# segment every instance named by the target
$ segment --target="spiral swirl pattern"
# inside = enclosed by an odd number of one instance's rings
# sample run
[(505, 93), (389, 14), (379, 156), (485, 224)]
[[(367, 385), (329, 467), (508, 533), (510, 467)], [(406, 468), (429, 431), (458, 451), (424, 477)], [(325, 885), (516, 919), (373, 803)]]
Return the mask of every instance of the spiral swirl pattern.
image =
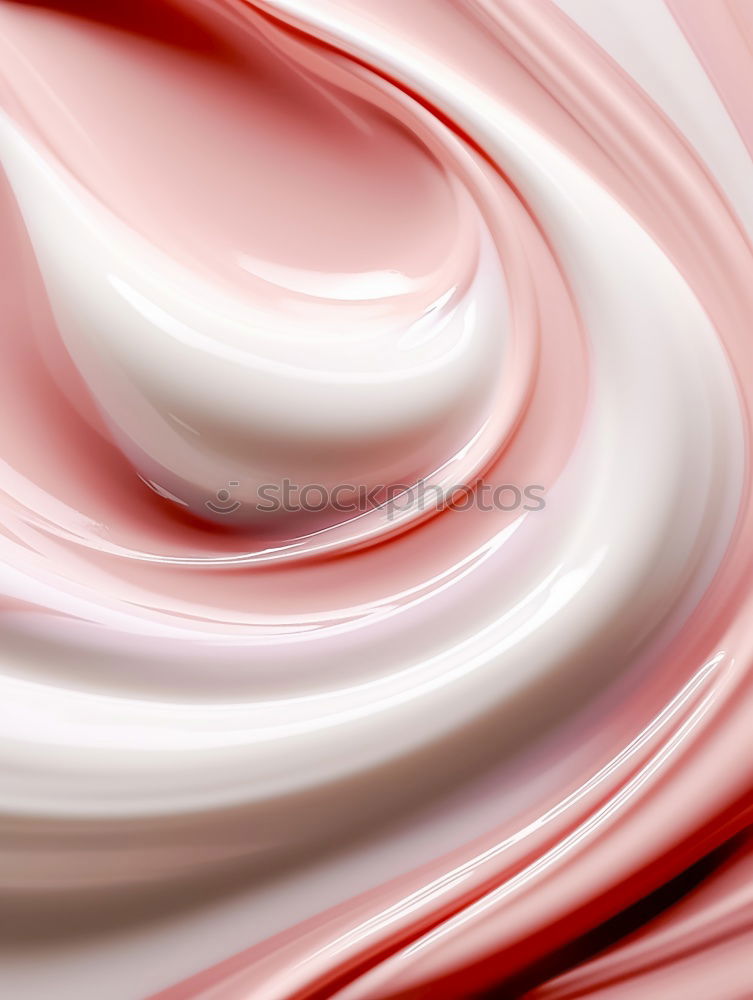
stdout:
[[(98, 918), (117, 926), (128, 906), (175, 954), (135, 971), (149, 946), (110, 942), (111, 996), (275, 1000), (494, 996), (687, 996), (687, 982), (720, 999), (747, 996), (748, 814), (751, 798), (751, 454), (753, 270), (753, 122), (740, 94), (752, 73), (753, 9), (745, 0), (626, 3), (567, 0), (191, 0), (98, 4), (82, 0), (0, 3), (0, 134), (2, 239), (6, 247), (0, 460), (0, 846), (0, 896), (43, 924), (78, 906), (83, 939)], [(730, 855), (695, 893), (623, 943), (612, 919), (721, 847)], [(102, 996), (95, 938), (75, 945), (70, 996)], [(317, 509), (262, 503), (288, 483), (317, 485)], [(20, 963), (9, 987), (54, 995)], [(346, 510), (331, 500), (339, 490), (363, 490), (373, 502)], [(215, 904), (188, 915), (186, 893), (210, 894)], [(685, 85), (685, 101), (664, 72), (671, 57)], [(589, 962), (595, 928), (611, 948)]]

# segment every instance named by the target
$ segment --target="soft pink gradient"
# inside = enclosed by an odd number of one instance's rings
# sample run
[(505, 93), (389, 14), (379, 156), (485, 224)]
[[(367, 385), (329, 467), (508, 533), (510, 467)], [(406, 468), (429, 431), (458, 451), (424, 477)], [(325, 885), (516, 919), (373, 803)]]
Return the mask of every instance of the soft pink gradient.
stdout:
[[(747, 827), (753, 802), (753, 511), (750, 504), (753, 248), (734, 206), (686, 138), (638, 85), (550, 0), (320, 0), (308, 19), (283, 2), (213, 2), (24, 4), (0, 4), (0, 91), (7, 116), (105, 234), (158, 252), (200, 282), (289, 324), (268, 343), (269, 356), (315, 367), (331, 348), (321, 329), (337, 340), (348, 393), (312, 396), (311, 424), (331, 405), (333, 433), (303, 447), (272, 418), (231, 442), (201, 381), (190, 385), (195, 412), (175, 412), (159, 372), (60, 334), (51, 281), (11, 176), (0, 197), (5, 268), (0, 469), (4, 697), (29, 715), (26, 732), (10, 717), (0, 842), (9, 861), (0, 888), (23, 897), (100, 889), (116, 910), (124, 886), (165, 888), (238, 870), (243, 879), (340, 851), (402, 814), (409, 824), (431, 802), (468, 785), (470, 800), (500, 801), (498, 822), (469, 821), (450, 852), (428, 846), (421, 867), (395, 860), (393, 879), (365, 892), (340, 891), (341, 902), (156, 995), (165, 1000), (460, 998), (481, 994), (542, 997), (712, 996), (724, 1000), (753, 995), (746, 953), (751, 890)], [(489, 137), (497, 122), (480, 103), (526, 122), (641, 228), (676, 268), (708, 319), (728, 370), (741, 453), (697, 440), (710, 454), (708, 497), (694, 478), (681, 486), (682, 505), (711, 511), (681, 557), (660, 536), (691, 515), (680, 504), (663, 523), (615, 524), (602, 545), (570, 563), (604, 483), (584, 444), (594, 430), (601, 351), (573, 261)], [(378, 510), (362, 517), (219, 525), (200, 516), (205, 461), (236, 477), (237, 458), (261, 440), (258, 460), (273, 478), (288, 464), (337, 481), (543, 483), (549, 499), (544, 515), (448, 508), (391, 519)], [(670, 3), (750, 149), (746, 81), (753, 72), (753, 18), (749, 4)], [(740, 833), (732, 859), (674, 907), (592, 960), (585, 936)], [(444, 342), (443, 312), (474, 288), (487, 233), (507, 305), (496, 344), (473, 309), (459, 339)], [(426, 377), (405, 389), (401, 335), (428, 312), (437, 325), (406, 349)], [(386, 272), (400, 279), (401, 294), (350, 298), (347, 290)], [(479, 103), (446, 102), (434, 64), (462, 79)], [(383, 397), (356, 377), (394, 363)], [(421, 409), (443, 364), (453, 389)], [(715, 428), (713, 405), (699, 395), (691, 418)], [(619, 590), (590, 577), (602, 564), (626, 579)], [(688, 333), (688, 379), (707, 377)], [(357, 424), (358, 401), (377, 414), (367, 432)], [(613, 258), (631, 275), (629, 246), (613, 246)], [(595, 302), (611, 296), (607, 281), (586, 291)], [(640, 425), (640, 394), (625, 419)], [(174, 467), (157, 447), (175, 441)], [(636, 508), (650, 484), (635, 482)]]

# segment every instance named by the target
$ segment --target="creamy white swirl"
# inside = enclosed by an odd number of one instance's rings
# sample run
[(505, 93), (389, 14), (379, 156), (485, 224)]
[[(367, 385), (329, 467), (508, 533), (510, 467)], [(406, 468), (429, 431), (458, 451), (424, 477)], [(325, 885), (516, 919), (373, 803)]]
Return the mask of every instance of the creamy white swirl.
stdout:
[[(702, 124), (644, 67), (635, 67), (719, 175), (719, 184), (654, 104), (549, 2), (506, 0), (402, 4), (336, 0), (181, 3), (154, 12), (138, 4), (95, 15), (4, 2), (0, 9), (3, 60), (0, 158), (10, 187), (2, 199), (4, 238), (16, 261), (8, 288), (0, 550), (0, 690), (2, 890), (38, 895), (46, 908), (61, 890), (90, 890), (216, 877), (223, 871), (320, 864), (326, 847), (357, 854), (364, 835), (410, 819), (425, 838), (437, 801), (446, 801), (437, 848), (467, 851), (459, 870), (439, 862), (441, 889), (428, 877), (380, 908), (354, 901), (352, 911), (248, 961), (260, 997), (315, 996), (374, 948), (386, 959), (336, 987), (349, 1000), (431, 988), (453, 998), (468, 968), (486, 988), (497, 925), (480, 910), (521, 905), (534, 932), (562, 903), (545, 882), (550, 848), (573, 879), (577, 844), (591, 836), (610, 858), (630, 827), (621, 767), (649, 777), (693, 738), (698, 700), (744, 686), (745, 640), (736, 634), (745, 600), (748, 474), (750, 243), (721, 190), (736, 201), (746, 155), (693, 56), (661, 13), (656, 21), (708, 102)], [(263, 508), (285, 483), (376, 493), (367, 508)], [(402, 860), (379, 871), (398, 875), (423, 855), (395, 830), (383, 834)], [(637, 58), (610, 37), (596, 8), (570, 5), (628, 64)], [(578, 814), (593, 793), (626, 819), (612, 834), (608, 813)], [(495, 776), (518, 796), (501, 812), (486, 781)], [(492, 888), (460, 903), (461, 884), (482, 874)], [(643, 868), (664, 841), (647, 817)], [(505, 490), (544, 496), (535, 507), (500, 503)], [(529, 843), (533, 869), (506, 858)], [(459, 846), (482, 834), (490, 841), (480, 854)], [(505, 836), (490, 833), (490, 814), (511, 824)], [(203, 964), (228, 953), (219, 944), (202, 951)], [(444, 892), (458, 891), (444, 925)], [(430, 506), (416, 488), (443, 495)]]

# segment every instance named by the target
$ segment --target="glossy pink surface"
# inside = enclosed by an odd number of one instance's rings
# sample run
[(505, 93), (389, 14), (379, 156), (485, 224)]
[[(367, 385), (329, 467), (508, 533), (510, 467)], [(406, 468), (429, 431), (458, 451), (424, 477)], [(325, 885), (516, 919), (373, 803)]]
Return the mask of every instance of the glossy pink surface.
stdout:
[[(5, 320), (0, 371), (0, 700), (2, 908), (27, 914), (11, 943), (4, 989), (14, 995), (225, 1000), (513, 997), (753, 997), (749, 958), (751, 871), (748, 827), (753, 799), (753, 511), (750, 506), (753, 288), (749, 83), (753, 73), (753, 4), (672, 0), (646, 4), (644, 32), (599, 35), (599, 5), (543, 0), (190, 0), (107, 4), (1, 2), (0, 27), (2, 309)], [(289, 513), (268, 519), (249, 512), (265, 487), (288, 478), (307, 483), (466, 488), (474, 502)], [(542, 510), (482, 506), (482, 489), (537, 485), (547, 497)], [(659, 71), (668, 39), (688, 67), (683, 101)], [(214, 496), (241, 502), (238, 517), (208, 512)], [(616, 17), (635, 17), (627, 0), (608, 0)]]

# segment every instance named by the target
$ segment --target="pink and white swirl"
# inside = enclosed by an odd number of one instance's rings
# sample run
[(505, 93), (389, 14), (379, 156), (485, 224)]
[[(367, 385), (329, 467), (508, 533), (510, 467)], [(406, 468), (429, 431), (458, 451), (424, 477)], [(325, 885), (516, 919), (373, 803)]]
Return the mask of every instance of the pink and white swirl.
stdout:
[[(0, 408), (0, 919), (0, 994), (32, 1000), (460, 1000), (471, 997), (744, 1000), (753, 996), (753, 508), (751, 504), (753, 365), (753, 0), (0, 0)], [(322, 499), (314, 505), (268, 504), (293, 483)]]

